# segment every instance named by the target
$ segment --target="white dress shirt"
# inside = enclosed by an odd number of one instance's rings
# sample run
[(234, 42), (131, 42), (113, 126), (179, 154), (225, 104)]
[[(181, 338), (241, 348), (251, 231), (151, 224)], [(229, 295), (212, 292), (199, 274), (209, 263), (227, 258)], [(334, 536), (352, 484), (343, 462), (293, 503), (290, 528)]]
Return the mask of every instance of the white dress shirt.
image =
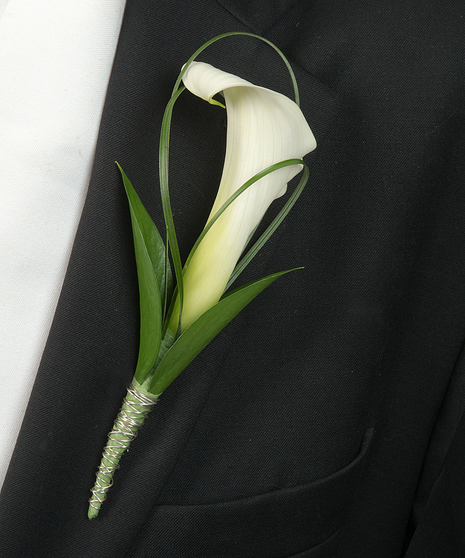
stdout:
[(0, 20), (5, 10), (9, 0), (0, 0)]
[(3, 482), (21, 424), (56, 307), (88, 185), (101, 115), (126, 0), (0, 0), (0, 319), (0, 486)]

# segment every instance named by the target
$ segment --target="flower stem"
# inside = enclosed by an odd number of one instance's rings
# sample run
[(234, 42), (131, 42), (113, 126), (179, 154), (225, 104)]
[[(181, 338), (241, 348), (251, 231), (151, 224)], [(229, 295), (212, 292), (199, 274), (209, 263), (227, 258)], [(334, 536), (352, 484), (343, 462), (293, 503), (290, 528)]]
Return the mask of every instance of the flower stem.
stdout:
[(129, 387), (121, 409), (108, 436), (108, 441), (104, 450), (99, 468), (96, 474), (96, 480), (92, 492), (92, 496), (89, 500), (88, 518), (92, 519), (98, 516), (101, 505), (106, 498), (107, 493), (113, 482), (113, 474), (119, 466), (119, 461), (124, 452), (128, 449), (131, 442), (136, 436), (146, 417), (156, 403), (158, 396), (149, 393), (139, 384), (134, 380)]

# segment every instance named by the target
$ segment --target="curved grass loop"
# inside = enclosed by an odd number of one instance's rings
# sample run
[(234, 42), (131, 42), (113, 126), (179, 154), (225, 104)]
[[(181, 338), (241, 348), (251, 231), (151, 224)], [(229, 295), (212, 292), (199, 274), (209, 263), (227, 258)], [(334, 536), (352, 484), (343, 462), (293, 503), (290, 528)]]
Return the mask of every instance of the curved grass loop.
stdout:
[[(295, 103), (300, 107), (300, 97), (296, 77), (288, 60), (281, 50), (270, 41), (258, 35), (247, 32), (229, 32), (217, 36), (211, 39), (194, 52), (182, 69), (175, 83), (172, 94), (164, 113), (160, 138), (159, 161), (159, 169), (161, 196), (166, 227), (166, 255), (165, 262), (168, 262), (168, 250), (171, 251), (180, 303), (180, 314), (178, 324), (178, 335), (180, 334), (183, 303), (184, 298), (183, 281), (183, 268), (176, 236), (170, 201), (168, 176), (169, 170), (169, 145), (171, 121), (174, 104), (186, 87), (181, 85), (182, 79), (189, 66), (208, 46), (221, 39), (236, 35), (249, 36), (261, 40), (273, 48), (283, 60), (289, 72), (294, 89)], [(187, 260), (186, 265), (188, 264), (200, 242), (213, 224), (230, 204), (249, 187), (261, 178), (274, 171), (293, 164), (300, 164), (304, 166), (304, 174), (294, 192), (275, 219), (235, 268), (227, 287), (233, 283), (259, 250), (263, 246), (285, 217), (300, 196), (309, 176), (308, 168), (301, 159), (292, 159), (275, 164), (257, 174), (248, 181), (228, 199), (207, 225), (192, 249)], [(164, 310), (165, 320), (169, 318), (169, 311)]]

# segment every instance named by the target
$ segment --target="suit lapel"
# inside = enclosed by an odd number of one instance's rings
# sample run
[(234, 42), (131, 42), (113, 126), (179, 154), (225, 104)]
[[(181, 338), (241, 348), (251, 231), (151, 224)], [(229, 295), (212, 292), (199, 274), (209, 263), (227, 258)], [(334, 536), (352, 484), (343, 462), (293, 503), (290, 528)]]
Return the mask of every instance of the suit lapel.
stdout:
[[(241, 319), (230, 325), (228, 335), (220, 336), (164, 394), (115, 476), (115, 483), (98, 519), (89, 523), (86, 517), (87, 501), (104, 443), (134, 370), (138, 345), (138, 305), (137, 284), (127, 203), (114, 160), (122, 165), (158, 226), (163, 230), (157, 178), (158, 139), (163, 111), (180, 67), (203, 41), (227, 30), (248, 30), (218, 4), (203, 2), (187, 8), (190, 3), (163, 1), (156, 4), (143, 0), (128, 0), (103, 116), (90, 186), (57, 311), (0, 500), (0, 538), (4, 556), (16, 548), (17, 555), (54, 556), (124, 556), (143, 524), (185, 446)], [(182, 96), (175, 111), (172, 135), (171, 161), (177, 162), (171, 168), (172, 201), (177, 230), (184, 258), (192, 240), (198, 235), (209, 212), (222, 169), (225, 115), (202, 102)], [(232, 72), (245, 65), (245, 76), (252, 80), (258, 55), (263, 76), (276, 65), (276, 56), (265, 47), (248, 43), (243, 48), (255, 54), (245, 59), (228, 45), (218, 45), (212, 54)], [(328, 105), (328, 92), (308, 78), (305, 85), (313, 94), (315, 114), (320, 96)], [(273, 248), (272, 244), (254, 270), (255, 278), (260, 275)], [(273, 71), (285, 84), (287, 75), (282, 71)], [(326, 116), (324, 111), (316, 118), (323, 128)]]

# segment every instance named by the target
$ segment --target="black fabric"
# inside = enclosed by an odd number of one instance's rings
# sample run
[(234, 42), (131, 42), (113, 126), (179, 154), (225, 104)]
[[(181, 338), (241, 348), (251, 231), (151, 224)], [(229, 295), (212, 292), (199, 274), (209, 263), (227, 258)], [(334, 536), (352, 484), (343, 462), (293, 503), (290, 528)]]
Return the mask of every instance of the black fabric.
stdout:
[[(0, 557), (88, 558), (99, 556), (138, 558), (240, 557), (417, 558), (464, 556), (463, 346), (465, 334), (464, 50), (465, 10), (459, 0), (390, 2), (198, 0), (128, 0), (103, 116), (90, 187), (58, 309), (0, 500)], [(312, 171), (309, 185), (287, 220), (240, 280), (244, 282), (273, 271), (299, 266), (306, 268), (280, 279), (239, 315), (164, 393), (128, 454), (97, 520), (86, 518), (87, 500), (104, 443), (135, 367), (138, 344), (138, 292), (127, 203), (114, 161), (121, 163), (157, 224), (163, 227), (157, 176), (158, 139), (163, 111), (182, 63), (206, 40), (230, 29), (262, 33), (283, 49), (295, 68), (301, 92), (301, 105), (319, 144), (307, 160)], [(170, 182), (175, 221), (184, 258), (205, 223), (221, 173), (226, 125), (224, 112), (184, 92), (175, 109), (172, 132)], [(252, 81), (292, 95), (290, 80), (281, 61), (269, 47), (245, 36), (217, 43), (200, 58)]]
[[(303, 551), (322, 545), (326, 554), (330, 547), (333, 551), (339, 539), (339, 531), (349, 511), (368, 452), (374, 429), (369, 429), (366, 433), (360, 453), (347, 467), (329, 476), (309, 484), (273, 490), (251, 497), (216, 503), (199, 505), (156, 505), (142, 533), (148, 534), (158, 530), (163, 532), (157, 551), (162, 556), (185, 555), (187, 551), (190, 556), (228, 556), (232, 558), (252, 558), (256, 556), (266, 556), (270, 558), (299, 554)], [(150, 555), (152, 544), (149, 537), (142, 535), (128, 556)], [(327, 555), (315, 549), (317, 557)], [(210, 537), (213, 530), (215, 537)]]

